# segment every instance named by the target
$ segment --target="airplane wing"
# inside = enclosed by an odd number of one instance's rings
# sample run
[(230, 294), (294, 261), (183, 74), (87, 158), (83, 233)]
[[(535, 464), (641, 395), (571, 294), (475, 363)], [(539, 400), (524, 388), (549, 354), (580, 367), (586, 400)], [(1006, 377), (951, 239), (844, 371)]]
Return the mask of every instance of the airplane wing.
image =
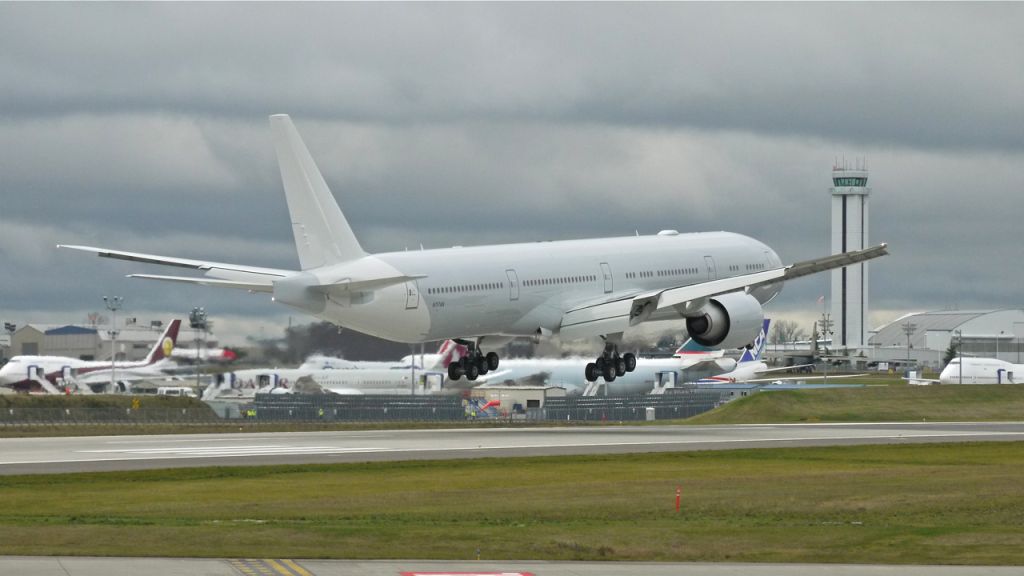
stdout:
[(99, 257), (186, 268), (203, 271), (207, 277), (188, 277), (141, 274), (133, 274), (128, 277), (192, 283), (213, 286), (238, 288), (255, 291), (272, 291), (273, 280), (291, 275), (295, 271), (260, 267), (247, 266), (131, 252), (84, 246), (58, 244), (57, 247), (95, 253)]
[(703, 306), (708, 298), (740, 290), (749, 291), (758, 286), (801, 277), (862, 262), (888, 254), (886, 243), (863, 250), (844, 253), (796, 263), (785, 267), (678, 287), (636, 294), (621, 294), (603, 302), (579, 306), (563, 314), (559, 332), (565, 338), (577, 338), (600, 334), (616, 333), (646, 321), (657, 311), (680, 305), (686, 310), (696, 310)]

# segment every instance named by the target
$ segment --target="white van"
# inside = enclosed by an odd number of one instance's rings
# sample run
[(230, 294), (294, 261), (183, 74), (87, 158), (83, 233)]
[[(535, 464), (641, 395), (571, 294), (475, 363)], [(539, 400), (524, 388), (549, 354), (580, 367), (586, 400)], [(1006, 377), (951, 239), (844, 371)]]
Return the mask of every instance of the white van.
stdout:
[(157, 391), (157, 395), (191, 397), (193, 398), (197, 396), (195, 392), (190, 387), (180, 386), (175, 387), (158, 387)]

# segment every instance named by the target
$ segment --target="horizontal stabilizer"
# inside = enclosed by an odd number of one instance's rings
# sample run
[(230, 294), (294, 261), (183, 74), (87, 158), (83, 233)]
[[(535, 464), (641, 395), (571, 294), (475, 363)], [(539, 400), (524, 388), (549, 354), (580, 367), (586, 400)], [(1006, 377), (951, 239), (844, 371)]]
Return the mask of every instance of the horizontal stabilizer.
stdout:
[(257, 292), (273, 292), (273, 285), (269, 280), (265, 283), (245, 282), (239, 281), (221, 280), (198, 277), (187, 277), (156, 275), (142, 274), (131, 274), (126, 277), (158, 280), (202, 285), (206, 286), (242, 289)]
[(204, 271), (218, 269), (222, 270), (272, 276), (287, 276), (293, 272), (287, 270), (248, 266), (156, 255), (106, 249), (94, 247), (73, 245), (64, 245), (58, 244), (56, 248), (64, 248), (83, 251), (92, 252), (101, 257), (161, 265), (182, 267)]

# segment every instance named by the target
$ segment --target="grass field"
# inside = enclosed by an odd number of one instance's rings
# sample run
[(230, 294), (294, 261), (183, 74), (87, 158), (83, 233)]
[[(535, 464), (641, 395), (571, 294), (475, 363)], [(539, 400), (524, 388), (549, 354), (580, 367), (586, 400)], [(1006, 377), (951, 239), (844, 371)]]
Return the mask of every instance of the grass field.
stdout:
[(689, 424), (782, 423), (813, 422), (970, 421), (1017, 421), (1024, 418), (1024, 385), (911, 386), (893, 385), (852, 388), (762, 392), (729, 403), (719, 408), (684, 421)]
[[(796, 562), (1024, 564), (1024, 443), (841, 447), (567, 457), (173, 470), (139, 472), (0, 477), (0, 554), (343, 558), (474, 558), (478, 548), (483, 559), (589, 559)], [(676, 486), (682, 488), (682, 512), (673, 512)]]

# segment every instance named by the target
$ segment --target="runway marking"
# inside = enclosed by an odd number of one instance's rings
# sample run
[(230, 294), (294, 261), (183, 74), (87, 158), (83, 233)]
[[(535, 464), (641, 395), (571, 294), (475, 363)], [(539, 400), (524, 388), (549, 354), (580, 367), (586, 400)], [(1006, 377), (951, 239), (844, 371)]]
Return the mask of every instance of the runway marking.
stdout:
[(228, 564), (246, 576), (313, 576), (313, 574), (303, 568), (292, 560), (282, 559), (231, 559)]
[(376, 447), (299, 446), (273, 445), (261, 446), (226, 446), (202, 447), (152, 448), (79, 450), (75, 453), (90, 454), (122, 454), (126, 456), (143, 455), (163, 457), (233, 457), (271, 455), (348, 453), (384, 451), (384, 448)]

